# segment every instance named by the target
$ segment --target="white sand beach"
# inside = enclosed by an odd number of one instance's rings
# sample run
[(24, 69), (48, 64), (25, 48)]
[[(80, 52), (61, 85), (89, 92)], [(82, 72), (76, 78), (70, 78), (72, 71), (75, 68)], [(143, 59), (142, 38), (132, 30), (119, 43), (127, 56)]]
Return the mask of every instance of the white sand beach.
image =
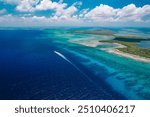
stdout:
[(136, 60), (136, 61), (147, 62), (145, 63), (150, 63), (150, 59), (148, 58), (146, 58), (139, 56), (127, 53), (122, 52), (117, 49), (114, 49), (110, 48), (108, 49), (103, 49), (104, 51), (115, 54), (121, 56), (125, 57)]
[(95, 47), (101, 44), (102, 43), (98, 41), (100, 40), (74, 40), (76, 41), (72, 40), (69, 40), (70, 42), (83, 45), (91, 47)]

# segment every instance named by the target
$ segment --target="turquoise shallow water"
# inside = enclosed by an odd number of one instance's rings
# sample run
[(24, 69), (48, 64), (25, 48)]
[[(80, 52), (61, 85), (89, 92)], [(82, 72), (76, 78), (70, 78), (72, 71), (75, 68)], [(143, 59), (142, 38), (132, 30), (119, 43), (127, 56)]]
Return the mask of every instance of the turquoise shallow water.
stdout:
[(45, 33), (47, 33), (47, 36), (53, 37), (52, 40), (53, 42), (58, 44), (60, 49), (64, 50), (68, 53), (77, 58), (78, 58), (78, 62), (79, 62), (100, 78), (105, 81), (115, 90), (123, 95), (128, 99), (150, 99), (150, 64), (137, 61), (123, 57), (111, 54), (108, 53), (97, 49), (98, 48), (87, 47), (85, 46), (72, 43), (68, 40), (78, 40), (103, 38), (100, 36), (96, 36), (84, 34), (74, 34), (69, 32), (69, 30), (46, 30)]
[(116, 44), (104, 44), (102, 45), (98, 45), (97, 48), (109, 48), (118, 47), (118, 45)]

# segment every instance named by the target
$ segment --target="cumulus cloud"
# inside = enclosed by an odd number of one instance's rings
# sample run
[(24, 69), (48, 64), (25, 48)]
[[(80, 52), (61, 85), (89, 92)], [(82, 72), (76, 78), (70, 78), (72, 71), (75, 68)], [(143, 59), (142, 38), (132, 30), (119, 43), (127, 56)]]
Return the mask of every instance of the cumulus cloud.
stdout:
[(78, 9), (76, 7), (72, 5), (72, 6), (69, 7), (65, 9), (57, 9), (55, 14), (53, 15), (60, 17), (64, 16), (69, 17), (73, 15)]
[(21, 12), (32, 12), (36, 10), (35, 7), (39, 2), (39, 0), (21, 0), (19, 4), (17, 5), (16, 10), (20, 11)]
[(60, 2), (53, 2), (50, 0), (43, 0), (39, 3), (41, 4), (38, 4), (35, 8), (35, 10), (43, 10), (56, 9), (62, 9), (66, 7), (68, 5), (66, 3), (62, 3), (62, 1)]
[(85, 13), (85, 18), (90, 19), (88, 20), (101, 21), (105, 21), (103, 20), (107, 21), (111, 21), (113, 18), (113, 16), (114, 18), (116, 14), (118, 10), (119, 9), (115, 9), (107, 5), (105, 5), (101, 4), (101, 5), (96, 7), (90, 11), (86, 14)]
[(63, 21), (67, 21), (68, 23), (73, 22), (71, 23), (75, 23), (79, 22), (77, 23), (81, 22), (78, 17), (79, 9), (79, 8), (82, 4), (82, 2), (76, 2), (70, 6), (65, 6), (67, 7), (63, 8), (56, 9), (56, 12), (52, 14), (51, 18), (52, 20), (61, 22), (66, 23)]
[(56, 21), (57, 20), (61, 21), (62, 20), (72, 20), (72, 21), (78, 18), (76, 17), (78, 16), (73, 15), (78, 11), (78, 6), (79, 8), (82, 4), (82, 2), (76, 2), (70, 6), (69, 6), (65, 3), (62, 2), (64, 1), (54, 2), (50, 1), (52, 0), (42, 0), (37, 4), (33, 6), (33, 4), (35, 4), (33, 0), (23, 0), (17, 7), (16, 9), (21, 12), (33, 12), (38, 11), (49, 10), (53, 10), (54, 12), (50, 17), (51, 19)]
[(68, 4), (62, 2), (64, 1), (60, 0), (59, 2), (53, 2), (50, 0), (41, 0), (41, 1), (37, 3), (37, 1), (35, 4), (35, 0), (22, 0), (20, 4), (17, 4), (19, 5), (15, 8), (19, 11), (22, 12), (30, 12), (43, 11), (50, 10), (54, 11), (53, 14), (51, 14), (50, 18), (53, 20), (57, 21), (57, 20), (61, 21), (62, 20), (73, 20), (77, 18), (77, 17), (73, 15), (78, 11), (78, 6), (79, 8), (82, 4), (82, 2), (76, 2), (70, 6), (68, 6)]
[(135, 21), (142, 21), (143, 17), (150, 14), (150, 5), (146, 5), (142, 7), (137, 7), (133, 4), (131, 4), (129, 5), (124, 7), (117, 12), (117, 20), (122, 21), (132, 21), (130, 20)]
[(142, 20), (144, 16), (149, 15), (150, 15), (150, 5), (146, 5), (142, 7), (137, 7), (133, 4), (130, 4), (122, 8), (116, 8), (116, 9), (110, 6), (101, 4), (101, 5), (96, 7), (90, 11), (86, 14), (85, 13), (85, 18), (86, 18), (93, 21), (102, 22), (106, 22), (104, 21), (111, 22), (122, 22), (133, 21), (135, 22), (144, 21)]
[(21, 12), (31, 12), (45, 10), (54, 10), (59, 9), (63, 9), (68, 5), (66, 3), (62, 3), (62, 1), (58, 2), (53, 2), (50, 0), (23, 0), (17, 5), (16, 10), (17, 10)]
[[(73, 22), (78, 21), (78, 16), (74, 14), (78, 11), (78, 6), (79, 8), (82, 4), (82, 2), (76, 2), (70, 6), (69, 6), (65, 3), (62, 2), (64, 1), (54, 2), (50, 1), (52, 0), (41, 0), (38, 4), (33, 3), (35, 2), (32, 0), (23, 0), (17, 7), (16, 9), (21, 12), (33, 12), (46, 10), (50, 10), (54, 11), (49, 18), (46, 18), (50, 21), (57, 22), (55, 21), (59, 22), (63, 22), (66, 21)], [(34, 7), (33, 4), (35, 4)], [(33, 18), (35, 19), (34, 16)], [(37, 18), (39, 18), (38, 16)]]

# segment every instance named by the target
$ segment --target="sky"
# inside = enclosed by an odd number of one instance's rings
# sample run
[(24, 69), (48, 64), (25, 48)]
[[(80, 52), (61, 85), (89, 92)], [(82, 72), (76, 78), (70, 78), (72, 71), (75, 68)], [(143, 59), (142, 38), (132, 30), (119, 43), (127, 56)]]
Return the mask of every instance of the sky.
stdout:
[(150, 27), (150, 1), (148, 0), (0, 0), (0, 27), (9, 27), (32, 26), (30, 27), (37, 26), (96, 26), (117, 27)]

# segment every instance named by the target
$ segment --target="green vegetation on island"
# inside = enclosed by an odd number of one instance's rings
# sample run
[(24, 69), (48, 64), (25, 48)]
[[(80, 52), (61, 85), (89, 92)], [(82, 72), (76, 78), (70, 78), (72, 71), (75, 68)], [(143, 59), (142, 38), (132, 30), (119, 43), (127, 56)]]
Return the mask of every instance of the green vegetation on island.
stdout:
[(118, 50), (126, 53), (137, 55), (143, 57), (150, 58), (150, 49), (148, 48), (141, 48), (137, 46), (138, 42), (130, 41), (131, 42), (126, 41), (114, 40), (116, 39), (112, 40), (107, 40), (103, 41), (105, 40), (99, 42), (117, 43), (121, 44), (127, 47), (125, 48), (117, 48)]

